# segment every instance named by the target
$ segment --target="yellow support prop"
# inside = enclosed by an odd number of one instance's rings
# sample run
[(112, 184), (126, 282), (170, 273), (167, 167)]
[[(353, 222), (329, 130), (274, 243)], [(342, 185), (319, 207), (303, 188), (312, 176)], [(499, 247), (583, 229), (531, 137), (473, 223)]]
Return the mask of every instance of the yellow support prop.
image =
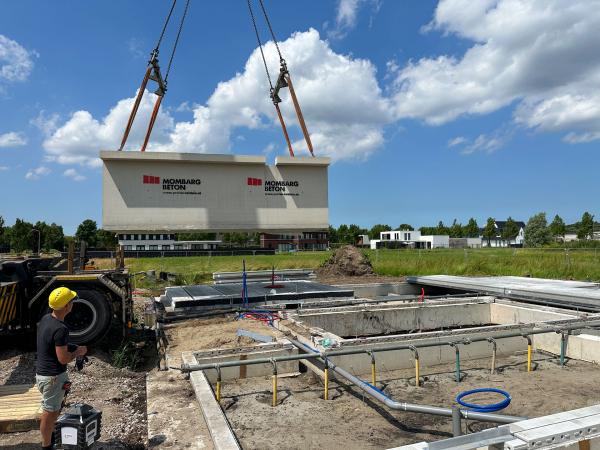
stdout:
[(417, 357), (415, 360), (415, 386), (419, 387), (420, 385), (420, 371), (419, 360)]
[(532, 345), (528, 345), (527, 356), (527, 372), (531, 372), (532, 370)]
[(272, 375), (273, 395), (272, 401), (272, 405), (274, 408), (277, 404), (277, 375)]
[(375, 363), (372, 363), (371, 365), (372, 383), (373, 386), (376, 387), (376, 367)]
[(329, 370), (330, 369), (326, 368), (324, 370), (324, 400), (328, 400), (329, 398), (328, 394), (329, 386)]
[(222, 382), (218, 381), (216, 383), (216, 399), (219, 403), (220, 402), (221, 396), (221, 383)]

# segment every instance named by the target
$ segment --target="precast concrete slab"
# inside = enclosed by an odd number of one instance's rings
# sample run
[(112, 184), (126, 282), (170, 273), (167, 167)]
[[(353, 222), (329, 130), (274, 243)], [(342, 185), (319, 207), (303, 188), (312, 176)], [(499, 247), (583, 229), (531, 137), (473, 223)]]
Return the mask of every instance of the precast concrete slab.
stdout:
[(577, 308), (592, 311), (600, 311), (600, 284), (588, 282), (507, 276), (495, 277), (470, 277), (439, 275), (421, 276), (406, 277), (409, 283), (420, 286), (430, 286), (468, 292), (476, 292), (536, 303), (555, 305), (571, 308)]
[[(274, 285), (270, 282), (247, 283), (248, 303), (253, 306), (260, 305), (292, 304), (297, 305), (309, 300), (315, 301), (319, 299), (344, 298), (352, 298), (354, 294), (352, 290), (323, 284), (315, 282), (303, 280), (299, 281), (288, 281), (278, 282)], [(197, 310), (204, 310), (230, 308), (242, 306), (242, 283), (228, 283), (230, 284), (207, 285), (196, 285), (173, 287), (167, 287), (164, 295), (160, 297), (161, 303), (167, 308), (171, 308), (175, 311), (184, 308), (193, 308)]]

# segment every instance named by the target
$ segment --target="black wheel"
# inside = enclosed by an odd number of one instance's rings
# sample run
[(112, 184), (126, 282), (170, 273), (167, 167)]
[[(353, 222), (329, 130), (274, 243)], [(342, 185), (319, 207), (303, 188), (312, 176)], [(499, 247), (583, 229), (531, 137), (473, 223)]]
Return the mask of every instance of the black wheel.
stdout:
[(102, 338), (108, 330), (110, 326), (112, 315), (112, 308), (109, 300), (102, 292), (92, 289), (74, 288), (74, 290), (78, 293), (78, 298), (74, 303), (72, 311), (65, 317), (65, 322), (69, 328), (69, 338), (72, 343), (77, 344), (88, 344), (96, 341)]

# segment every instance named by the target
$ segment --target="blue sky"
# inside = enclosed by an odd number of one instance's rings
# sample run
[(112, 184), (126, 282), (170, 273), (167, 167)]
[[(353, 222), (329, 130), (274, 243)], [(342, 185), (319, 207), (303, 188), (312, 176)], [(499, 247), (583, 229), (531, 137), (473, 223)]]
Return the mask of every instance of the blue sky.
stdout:
[[(426, 225), (476, 218), (481, 225), (489, 215), (501, 220), (508, 216), (525, 221), (535, 212), (546, 211), (550, 219), (558, 212), (568, 223), (578, 220), (586, 209), (598, 217), (598, 168), (600, 164), (600, 61), (597, 32), (600, 27), (600, 4), (596, 0), (564, 2), (557, 0), (406, 1), (378, 0), (312, 0), (299, 3), (264, 0), (296, 86), (317, 155), (330, 156), (330, 223), (356, 223), (367, 228), (376, 223)], [(116, 149), (134, 96), (170, 5), (169, 1), (124, 1), (48, 2), (23, 0), (3, 4), (0, 27), (0, 213), (10, 225), (17, 218), (61, 223), (69, 234), (87, 217), (101, 222), (101, 171), (96, 154), (101, 149)], [(269, 155), (286, 154), (286, 146), (268, 98), (268, 87), (245, 0), (210, 2), (193, 0), (149, 150)], [(152, 96), (146, 95), (129, 149), (139, 148), (144, 120), (152, 105)], [(175, 30), (173, 26), (161, 49), (161, 65), (165, 68)], [(272, 43), (265, 47), (273, 77), (279, 68)], [(286, 97), (282, 106), (288, 123), (295, 123)], [(291, 129), (299, 154), (303, 154), (298, 128)], [(258, 20), (265, 42), (268, 37), (264, 22)], [(185, 1), (178, 0), (175, 21)]]

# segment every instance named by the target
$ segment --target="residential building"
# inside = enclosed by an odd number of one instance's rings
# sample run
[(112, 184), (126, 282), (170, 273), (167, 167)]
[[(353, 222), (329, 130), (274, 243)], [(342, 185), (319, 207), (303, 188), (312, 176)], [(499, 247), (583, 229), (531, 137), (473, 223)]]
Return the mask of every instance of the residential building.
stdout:
[(454, 238), (450, 237), (449, 242), (450, 248), (482, 248), (482, 237), (471, 238), (473, 237), (463, 238)]
[(428, 235), (422, 236), (420, 231), (416, 230), (395, 230), (393, 231), (388, 231), (380, 232), (380, 239), (374, 240), (370, 240), (369, 244), (371, 249), (384, 248), (400, 248), (398, 247), (431, 249), (434, 248), (449, 248), (449, 235)]
[(329, 245), (327, 232), (304, 232), (300, 233), (278, 234), (272, 234), (264, 233), (260, 235), (260, 247), (267, 249), (274, 249), (281, 252), (292, 251), (319, 251), (328, 249)]
[(221, 244), (221, 240), (199, 241), (176, 241), (174, 234), (156, 233), (127, 233), (125, 234), (118, 234), (118, 244), (126, 250), (148, 251), (167, 250), (215, 250)]
[(519, 230), (517, 236), (512, 239), (506, 239), (502, 238), (503, 231), (506, 225), (506, 221), (495, 221), (496, 235), (490, 239), (482, 236), (482, 245), (485, 247), (523, 247), (524, 237), (525, 223), (521, 221), (515, 221), (516, 226)]

